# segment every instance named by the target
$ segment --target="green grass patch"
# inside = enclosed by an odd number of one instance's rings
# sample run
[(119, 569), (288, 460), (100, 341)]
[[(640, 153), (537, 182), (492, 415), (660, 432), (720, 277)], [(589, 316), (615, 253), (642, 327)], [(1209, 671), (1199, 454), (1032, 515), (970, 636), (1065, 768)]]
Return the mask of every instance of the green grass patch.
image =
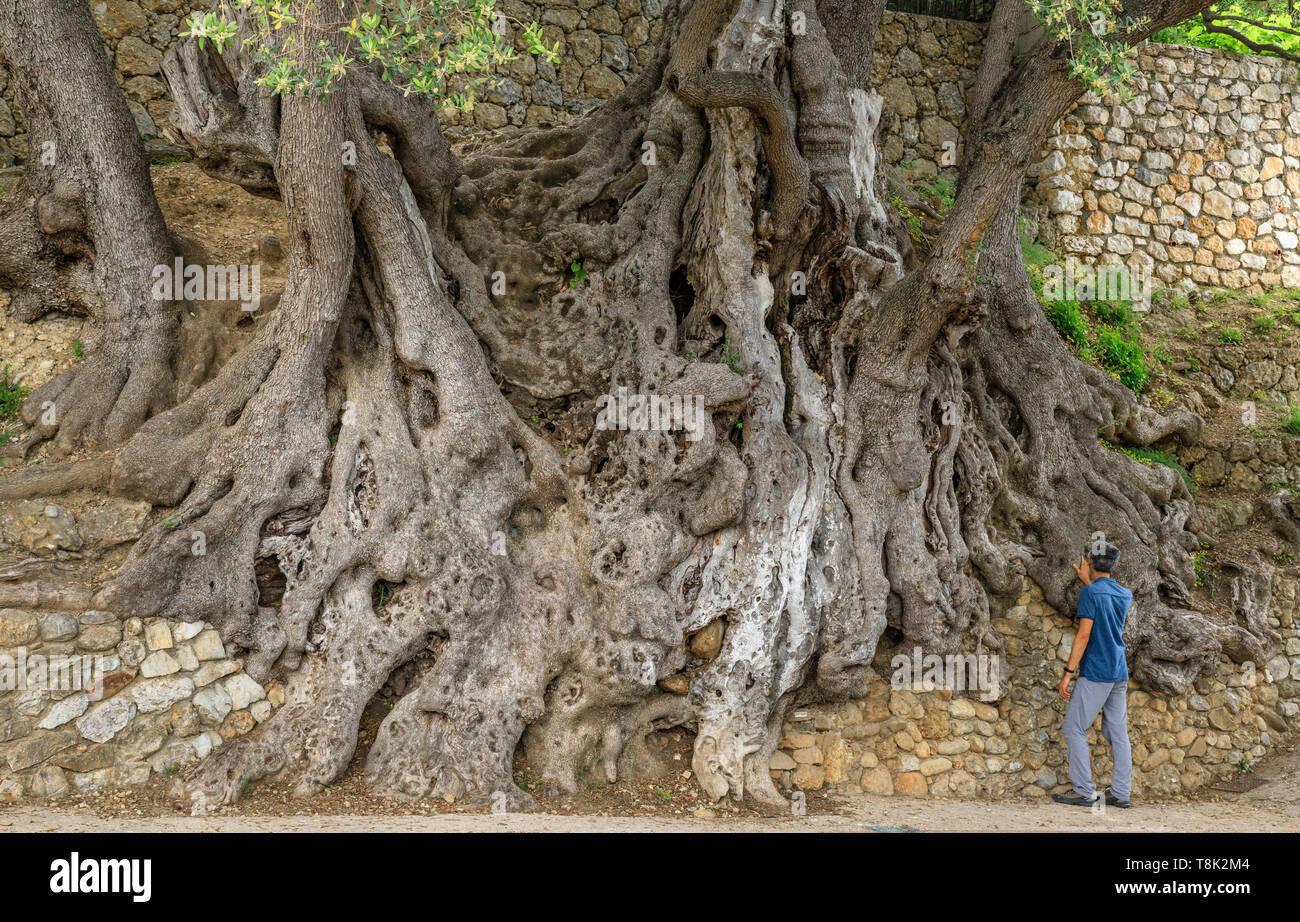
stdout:
[(1146, 447), (1118, 448), (1111, 446), (1127, 456), (1142, 463), (1162, 465), (1171, 469), (1180, 474), (1189, 491), (1195, 493), (1197, 489), (1197, 485), (1192, 475), (1175, 455), (1170, 452)]
[(6, 421), (17, 417), (23, 400), (30, 392), (30, 388), (17, 384), (10, 375), (10, 366), (6, 364), (0, 374), (0, 421)]
[[(1071, 345), (1082, 360), (1099, 365), (1136, 393), (1141, 394), (1151, 378), (1152, 367), (1143, 344), (1138, 316), (1129, 301), (1090, 301), (1082, 303), (1073, 299), (1045, 299), (1044, 294), (1044, 272), (1047, 267), (1060, 262), (1056, 254), (1040, 243), (1027, 241), (1022, 235), (1021, 248), (1027, 274), (1045, 315), (1065, 341)], [(1171, 359), (1166, 349), (1159, 349), (1153, 359), (1167, 364)], [(1159, 293), (1164, 297), (1187, 297), (1181, 293), (1166, 289)]]
[(1150, 378), (1150, 372), (1139, 335), (1136, 331), (1124, 330), (1117, 327), (1105, 327), (1098, 330), (1094, 342), (1095, 355), (1102, 367), (1115, 374), (1122, 383), (1136, 393), (1142, 392)]
[(1077, 301), (1048, 301), (1043, 303), (1044, 312), (1062, 337), (1077, 348), (1084, 349), (1089, 345), (1091, 327), (1081, 306)]
[(1283, 417), (1279, 423), (1279, 428), (1293, 435), (1300, 435), (1300, 406), (1291, 406), (1287, 410)]
[(914, 191), (921, 195), (938, 201), (942, 211), (947, 212), (955, 202), (956, 189), (953, 180), (944, 176), (937, 176), (933, 181), (927, 184), (922, 183), (913, 186)]

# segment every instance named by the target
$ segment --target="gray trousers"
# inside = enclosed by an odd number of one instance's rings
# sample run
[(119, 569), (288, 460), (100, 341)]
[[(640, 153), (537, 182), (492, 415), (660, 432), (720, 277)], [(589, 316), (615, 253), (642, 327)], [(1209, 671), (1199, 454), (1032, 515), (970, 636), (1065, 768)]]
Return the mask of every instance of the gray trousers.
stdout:
[(1079, 676), (1074, 684), (1063, 725), (1063, 732), (1067, 745), (1070, 781), (1078, 794), (1090, 799), (1095, 797), (1088, 744), (1086, 734), (1100, 710), (1102, 714), (1102, 734), (1111, 745), (1114, 765), (1110, 790), (1120, 800), (1129, 800), (1132, 772), (1131, 750), (1127, 730), (1127, 680), (1110, 683), (1092, 681)]

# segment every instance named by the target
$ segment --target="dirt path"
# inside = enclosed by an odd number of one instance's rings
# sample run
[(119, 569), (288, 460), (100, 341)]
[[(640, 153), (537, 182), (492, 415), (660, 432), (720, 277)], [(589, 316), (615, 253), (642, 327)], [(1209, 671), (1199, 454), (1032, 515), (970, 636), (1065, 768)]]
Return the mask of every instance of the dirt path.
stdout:
[(189, 832), (212, 831), (243, 832), (633, 832), (776, 832), (949, 831), (1115, 832), (1132, 831), (1225, 832), (1300, 832), (1300, 753), (1291, 752), (1261, 767), (1257, 778), (1264, 783), (1245, 793), (1216, 793), (1191, 802), (1139, 805), (1127, 810), (1110, 809), (1103, 816), (1043, 800), (957, 801), (896, 797), (859, 797), (837, 803), (839, 813), (784, 817), (741, 816), (691, 817), (525, 814), (445, 813), (432, 816), (389, 816), (363, 815), (293, 816), (217, 815), (207, 817), (159, 816), (141, 818), (101, 817), (92, 812), (21, 805), (0, 809), (0, 832)]
[(963, 802), (873, 797), (846, 802), (840, 815), (775, 818), (712, 819), (686, 818), (449, 813), (435, 816), (161, 817), (143, 819), (101, 818), (89, 813), (69, 813), (46, 808), (17, 808), (0, 813), (0, 832), (499, 832), (781, 832), (954, 831), (1116, 832), (1129, 831), (1236, 832), (1300, 832), (1300, 808), (1293, 802), (1287, 810), (1239, 797), (1219, 803), (1137, 806), (1127, 811), (1110, 810), (1103, 816), (1046, 802)]

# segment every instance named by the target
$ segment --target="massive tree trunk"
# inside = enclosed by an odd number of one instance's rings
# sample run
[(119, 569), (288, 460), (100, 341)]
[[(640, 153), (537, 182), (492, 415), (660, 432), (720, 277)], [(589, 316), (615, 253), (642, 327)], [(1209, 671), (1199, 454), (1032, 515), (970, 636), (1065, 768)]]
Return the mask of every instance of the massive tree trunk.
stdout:
[[(1001, 649), (989, 614), (1015, 599), (1027, 571), (1057, 606), (1071, 602), (1067, 568), (1093, 531), (1106, 531), (1133, 559), (1135, 675), (1155, 689), (1181, 690), (1225, 648), (1244, 656), (1270, 641), (1257, 618), (1226, 628), (1187, 610), (1189, 497), (1177, 477), (1108, 451), (1096, 438), (1139, 444), (1200, 425), (1189, 413), (1162, 418), (1067, 352), (1034, 303), (1016, 245), (1017, 196), (1025, 167), (1057, 119), (1080, 94), (1055, 47), (1035, 47), (1016, 61), (996, 36), (967, 147), (958, 201), (928, 253), (908, 272), (884, 205), (876, 132), (882, 101), (867, 90), (862, 44), (845, 39), (854, 22), (873, 35), (882, 3), (837, 6), (832, 38), (812, 0), (685, 0), (667, 11), (659, 55), (621, 96), (572, 125), (510, 131), (477, 145), (462, 163), (452, 155), (429, 106), (359, 73), (327, 101), (261, 95), (237, 44), (221, 53), (181, 43), (164, 66), (182, 131), (206, 170), (286, 202), (291, 279), (274, 321), (191, 399), (146, 423), (115, 459), (113, 490), (181, 508), (140, 542), (96, 603), (138, 615), (210, 620), (246, 656), (250, 674), (288, 680), (288, 702), (271, 720), (185, 773), (183, 786), (229, 802), (247, 781), (279, 772), (308, 794), (341, 773), (354, 753), (362, 708), (395, 672), (408, 690), (382, 724), (366, 766), (377, 789), (399, 797), (526, 797), (511, 780), (518, 745), (550, 784), (573, 791), (582, 766), (599, 764), (609, 780), (645, 764), (645, 735), (679, 724), (695, 730), (695, 776), (710, 795), (780, 800), (767, 771), (784, 713), (794, 700), (855, 695), (885, 635), (941, 653)], [(601, 426), (598, 399), (620, 391), (702, 401), (704, 424), (689, 431)], [(284, 573), (283, 593), (258, 576), (271, 565)], [(356, 146), (355, 166), (337, 155), (344, 141)]]
[(29, 157), (22, 179), (0, 215), (0, 279), (12, 292), (11, 313), (28, 321), (54, 310), (89, 315), (95, 322), (87, 342), (87, 360), (34, 390), (23, 406), (23, 417), (33, 428), (15, 447), (23, 456), (37, 443), (52, 438), (56, 455), (78, 448), (117, 446), (149, 416), (171, 404), (175, 394), (172, 362), (177, 343), (178, 311), (175, 302), (153, 298), (153, 267), (171, 265), (175, 249), (156, 201), (138, 128), (116, 83), (101, 38), (84, 0), (0, 0), (0, 47), (28, 133)]

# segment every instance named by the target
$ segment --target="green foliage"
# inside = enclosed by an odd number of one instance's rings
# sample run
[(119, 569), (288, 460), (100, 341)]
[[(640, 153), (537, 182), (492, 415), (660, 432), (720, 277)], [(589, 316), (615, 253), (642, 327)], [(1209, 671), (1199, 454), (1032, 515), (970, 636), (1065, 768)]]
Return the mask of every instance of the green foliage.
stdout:
[(727, 337), (724, 344), (724, 350), (723, 355), (724, 361), (732, 371), (738, 374), (742, 373), (739, 350), (733, 347), (730, 337)]
[(1042, 275), (1043, 268), (1056, 260), (1055, 254), (1043, 244), (1036, 242), (1022, 243), (1022, 256), (1027, 269), (1031, 271), (1031, 280), (1036, 277), (1038, 282), (1038, 290), (1041, 291)]
[[(1084, 361), (1095, 362), (1110, 372), (1136, 393), (1142, 393), (1150, 379), (1151, 371), (1141, 337), (1136, 316), (1130, 303), (1125, 301), (1090, 301), (1084, 304), (1074, 299), (1043, 298), (1044, 268), (1058, 262), (1057, 256), (1041, 244), (1021, 240), (1022, 255), (1031, 285), (1039, 299), (1045, 315), (1065, 341), (1070, 344)], [(1153, 358), (1168, 362), (1168, 351), (1161, 348)]]
[(1031, 9), (1051, 38), (1070, 47), (1070, 74), (1088, 90), (1098, 95), (1128, 95), (1136, 69), (1128, 55), (1127, 35), (1141, 29), (1146, 20), (1123, 17), (1123, 0), (1028, 0)]
[(1300, 435), (1300, 406), (1289, 406), (1279, 423), (1279, 428), (1294, 435)]
[(83, 342), (79, 339), (74, 339), (73, 344), (73, 353), (75, 357), (83, 357)]
[(1107, 324), (1126, 325), (1134, 321), (1134, 315), (1129, 303), (1121, 301), (1113, 302), (1096, 302), (1093, 307), (1093, 311), (1099, 320)]
[(1220, 333), (1220, 342), (1224, 344), (1241, 344), (1243, 340), (1243, 335), (1241, 330), (1233, 327), (1224, 327)]
[(1146, 447), (1119, 448), (1120, 452), (1142, 463), (1163, 465), (1179, 473), (1191, 494), (1197, 492), (1197, 485), (1192, 475), (1175, 455), (1166, 451)]
[(1212, 585), (1214, 568), (1209, 559), (1209, 552), (1206, 548), (1191, 554), (1190, 558), (1195, 574), (1195, 586), (1202, 587)]
[[(1202, 19), (1198, 16), (1162, 30), (1152, 37), (1155, 42), (1221, 49), (1235, 52), (1256, 53), (1231, 36), (1206, 32)], [(1297, 29), (1295, 15), (1290, 11), (1288, 2), (1261, 2), (1257, 0), (1229, 0), (1214, 5), (1218, 14), (1238, 16), (1285, 29)], [(1224, 23), (1251, 41), (1262, 44), (1273, 44), (1292, 54), (1300, 54), (1300, 36), (1267, 29), (1239, 21)]]
[(937, 200), (941, 208), (945, 212), (952, 207), (955, 202), (956, 192), (955, 184), (952, 179), (944, 176), (938, 176), (928, 184), (918, 184), (912, 188), (919, 194)]
[(1164, 288), (1155, 293), (1155, 299), (1161, 303), (1177, 309), (1185, 309), (1190, 306), (1190, 300), (1188, 294), (1183, 290), (1175, 288)]
[(889, 199), (906, 222), (908, 229), (909, 235), (913, 241), (920, 241), (922, 234), (922, 225), (920, 216), (916, 214), (904, 203), (899, 195), (893, 194)]
[(1088, 346), (1091, 332), (1091, 328), (1080, 304), (1072, 300), (1054, 300), (1044, 302), (1044, 312), (1062, 337), (1077, 348), (1082, 349)]
[(569, 287), (577, 287), (588, 275), (580, 261), (574, 261), (570, 267), (571, 277), (569, 281)]
[(29, 388), (16, 383), (10, 376), (10, 366), (6, 364), (0, 374), (0, 421), (6, 421), (17, 417), (23, 400), (30, 392)]
[(1150, 377), (1142, 344), (1134, 332), (1114, 327), (1104, 327), (1098, 330), (1094, 345), (1099, 363), (1118, 377), (1120, 381), (1136, 393), (1141, 393)]
[[(379, 65), (383, 79), (405, 91), (433, 99), (446, 108), (472, 111), (478, 91), (489, 81), (493, 70), (517, 58), (515, 48), (504, 40), (506, 17), (496, 11), (496, 0), (373, 0), (360, 17), (336, 23), (337, 36), (319, 40), (320, 66), (311, 70), (302, 63), (308, 51), (294, 28), (293, 0), (231, 0), (236, 7), (246, 13), (254, 30), (243, 41), (244, 50), (263, 68), (258, 83), (277, 95), (307, 94), (329, 96), (353, 67)], [(180, 35), (196, 38), (202, 48), (210, 41), (220, 50), (237, 38), (236, 22), (210, 11), (193, 15)], [(521, 35), (529, 53), (559, 63), (559, 44), (547, 46), (536, 22), (523, 27)], [(322, 7), (343, 7), (341, 0), (313, 0)]]

